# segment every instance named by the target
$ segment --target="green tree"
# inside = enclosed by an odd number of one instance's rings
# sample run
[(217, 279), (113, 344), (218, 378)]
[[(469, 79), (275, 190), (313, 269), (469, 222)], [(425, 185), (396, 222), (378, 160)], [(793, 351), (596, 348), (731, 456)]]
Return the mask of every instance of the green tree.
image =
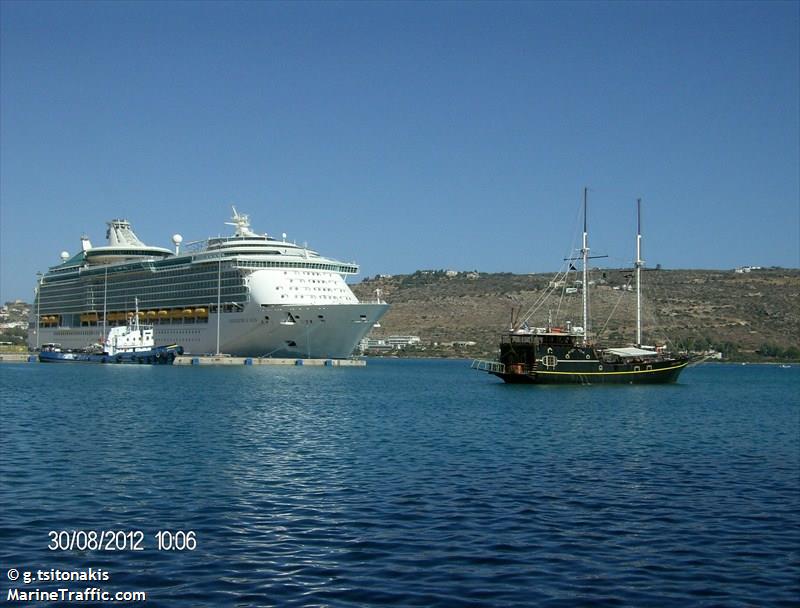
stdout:
[(783, 356), (784, 352), (782, 348), (772, 343), (763, 343), (757, 351), (761, 355), (767, 357), (779, 357)]
[(784, 352), (784, 357), (791, 360), (796, 360), (800, 359), (800, 349), (796, 346), (789, 346)]

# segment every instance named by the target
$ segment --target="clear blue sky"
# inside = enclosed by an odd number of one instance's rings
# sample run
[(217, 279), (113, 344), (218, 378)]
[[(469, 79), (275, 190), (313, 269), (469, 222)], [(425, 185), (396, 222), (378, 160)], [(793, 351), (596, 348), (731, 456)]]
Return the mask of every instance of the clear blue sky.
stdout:
[(298, 3), (16, 2), (0, 1), (0, 299), (31, 299), (36, 272), (56, 263), (61, 250), (77, 251), (82, 232), (103, 245), (106, 220), (126, 216), (147, 243), (170, 247), (170, 235), (179, 231), (187, 241), (227, 232), (231, 203), (250, 215), (257, 232), (286, 233), (326, 255), (362, 264), (362, 276), (437, 268), (540, 273), (557, 269), (572, 240), (582, 187), (589, 185), (592, 250), (610, 254), (609, 266), (632, 260), (635, 198), (644, 198), (645, 259), (672, 268), (731, 268), (742, 264), (800, 266), (800, 6), (799, 2), (437, 3)]

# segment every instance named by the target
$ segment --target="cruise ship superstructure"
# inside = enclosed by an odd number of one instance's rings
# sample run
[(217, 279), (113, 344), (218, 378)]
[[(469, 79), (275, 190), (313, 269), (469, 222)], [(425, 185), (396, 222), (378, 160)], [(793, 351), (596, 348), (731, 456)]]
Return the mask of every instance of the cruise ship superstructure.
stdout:
[(347, 358), (389, 307), (378, 296), (374, 302), (359, 302), (345, 281), (346, 276), (358, 274), (358, 265), (325, 258), (305, 246), (251, 231), (248, 216), (233, 210), (233, 236), (216, 237), (186, 245), (181, 252), (182, 237), (173, 236), (174, 249), (148, 246), (137, 238), (128, 220), (118, 219), (108, 222), (107, 246), (93, 247), (88, 238), (82, 237), (82, 249), (76, 254), (62, 253), (62, 263), (52, 267), (38, 280), (27, 340), (32, 349), (47, 343), (59, 343), (65, 348), (83, 348), (101, 338), (110, 327), (125, 324), (134, 312), (134, 303), (138, 297), (140, 319), (154, 326), (156, 343), (180, 343), (188, 354), (220, 353), (248, 357)]

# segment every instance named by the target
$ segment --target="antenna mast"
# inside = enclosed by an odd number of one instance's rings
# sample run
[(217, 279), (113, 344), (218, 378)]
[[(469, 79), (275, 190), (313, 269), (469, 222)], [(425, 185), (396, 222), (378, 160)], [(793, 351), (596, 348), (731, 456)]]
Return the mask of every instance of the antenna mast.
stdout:
[(103, 314), (103, 319), (102, 330), (103, 334), (101, 338), (101, 343), (104, 344), (106, 339), (107, 329), (107, 281), (108, 269), (106, 266), (104, 274), (104, 291)]

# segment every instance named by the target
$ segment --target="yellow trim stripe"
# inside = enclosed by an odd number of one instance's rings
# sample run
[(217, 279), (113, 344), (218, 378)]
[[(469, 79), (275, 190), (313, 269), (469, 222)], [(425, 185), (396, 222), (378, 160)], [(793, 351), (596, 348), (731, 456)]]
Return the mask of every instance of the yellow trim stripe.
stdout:
[(549, 374), (572, 375), (614, 375), (635, 374), (659, 372), (682, 368), (689, 364), (688, 360), (687, 362), (679, 365), (665, 368), (652, 369), (648, 370), (630, 371), (607, 372), (603, 371), (589, 372), (573, 371), (569, 372), (549, 371), (536, 371), (535, 374)]

